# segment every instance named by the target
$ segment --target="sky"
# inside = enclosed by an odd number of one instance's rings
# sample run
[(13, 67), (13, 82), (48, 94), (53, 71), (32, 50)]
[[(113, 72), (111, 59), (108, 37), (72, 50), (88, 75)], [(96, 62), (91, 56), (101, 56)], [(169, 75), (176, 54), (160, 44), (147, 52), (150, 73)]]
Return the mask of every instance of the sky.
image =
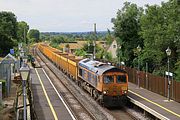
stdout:
[(30, 29), (37, 29), (42, 32), (78, 32), (93, 31), (93, 24), (96, 23), (97, 25), (97, 31), (105, 31), (108, 29), (112, 30), (113, 25), (111, 22), (111, 18), (117, 17), (116, 16), (117, 11), (123, 7), (123, 3), (127, 1), (132, 3), (136, 3), (138, 6), (142, 7), (146, 4), (147, 4), (151, 5), (156, 4), (160, 5), (162, 1), (166, 2), (169, 0), (0, 0), (0, 11), (10, 11), (14, 13), (17, 17), (18, 22), (19, 21), (23, 21), (27, 22), (30, 27)]

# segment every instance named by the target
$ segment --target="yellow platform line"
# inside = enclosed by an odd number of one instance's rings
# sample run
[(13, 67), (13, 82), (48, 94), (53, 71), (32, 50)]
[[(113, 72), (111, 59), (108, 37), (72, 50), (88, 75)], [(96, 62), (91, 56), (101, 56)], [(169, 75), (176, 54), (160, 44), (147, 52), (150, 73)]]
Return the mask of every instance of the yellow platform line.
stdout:
[(36, 67), (35, 69), (36, 73), (39, 79), (41, 85), (44, 93), (49, 105), (55, 120), (58, 120), (57, 115), (51, 103), (46, 91), (41, 79), (39, 73), (38, 74)]
[(159, 104), (152, 101), (136, 93), (130, 90), (127, 90), (130, 92), (143, 99), (161, 108), (168, 112), (173, 114), (177, 116), (178, 117), (180, 117), (180, 114), (178, 114), (164, 107)]

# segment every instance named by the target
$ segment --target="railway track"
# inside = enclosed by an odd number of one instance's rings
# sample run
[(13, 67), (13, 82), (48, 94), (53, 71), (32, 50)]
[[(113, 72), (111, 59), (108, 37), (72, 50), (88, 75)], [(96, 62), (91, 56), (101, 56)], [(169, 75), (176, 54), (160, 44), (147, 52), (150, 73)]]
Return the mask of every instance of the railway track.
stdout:
[(65, 99), (69, 106), (72, 110), (75, 115), (79, 120), (83, 119), (92, 120), (90, 119), (107, 120), (111, 120), (116, 119), (120, 120), (129, 119), (127, 120), (136, 119), (133, 117), (123, 109), (122, 108), (118, 109), (108, 109), (101, 106), (88, 94), (80, 88), (71, 80), (63, 73), (58, 69), (45, 57), (39, 52), (41, 51), (36, 50), (37, 56), (38, 54), (37, 59), (41, 66), (44, 68), (48, 75), (53, 81), (52, 81), (55, 85), (59, 92), (63, 97)]
[[(104, 115), (101, 111), (96, 110), (96, 108), (93, 109), (92, 104), (90, 105), (87, 99), (84, 97), (86, 93), (82, 93), (82, 90), (77, 91), (76, 85), (74, 86), (70, 83), (68, 83), (73, 81), (67, 81), (67, 76), (66, 76), (58, 70), (56, 69), (58, 68), (53, 68), (52, 69), (53, 65), (49, 63), (49, 61), (45, 58), (44, 57), (38, 50), (37, 53), (38, 57), (37, 59), (40, 65), (44, 68), (48, 75), (53, 81), (52, 81), (55, 85), (55, 86), (58, 90), (58, 91), (63, 97), (66, 101), (69, 106), (72, 110), (75, 115), (76, 117), (77, 115), (77, 119), (81, 120), (82, 119), (93, 120), (98, 119), (103, 120), (110, 119), (114, 119), (113, 117), (109, 117), (109, 118)], [(42, 60), (43, 57), (43, 62)]]

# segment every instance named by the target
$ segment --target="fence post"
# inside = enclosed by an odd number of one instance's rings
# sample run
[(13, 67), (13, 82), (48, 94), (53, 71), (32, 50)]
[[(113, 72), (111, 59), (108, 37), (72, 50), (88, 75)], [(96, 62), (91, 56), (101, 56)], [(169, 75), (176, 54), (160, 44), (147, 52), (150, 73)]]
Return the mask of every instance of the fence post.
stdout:
[(174, 83), (173, 78), (173, 74), (172, 77), (172, 87), (171, 85), (172, 89), (172, 96), (170, 97), (174, 98), (174, 93), (173, 95), (174, 91), (174, 85), (173, 81)]
[(146, 61), (146, 89), (148, 89), (148, 63)]
[(166, 96), (166, 74), (165, 77), (165, 87), (164, 96)]
[(0, 104), (2, 101), (2, 82), (0, 82)]

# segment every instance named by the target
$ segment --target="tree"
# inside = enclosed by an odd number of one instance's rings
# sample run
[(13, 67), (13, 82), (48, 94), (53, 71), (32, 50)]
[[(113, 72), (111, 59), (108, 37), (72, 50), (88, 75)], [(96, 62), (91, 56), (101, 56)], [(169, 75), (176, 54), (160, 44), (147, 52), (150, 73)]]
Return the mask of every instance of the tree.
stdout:
[(51, 37), (50, 41), (51, 39), (51, 43), (55, 43), (58, 44), (65, 42), (65, 38), (62, 36), (55, 36)]
[(10, 38), (16, 39), (17, 37), (17, 20), (15, 15), (11, 12), (0, 12), (0, 26), (1, 24), (0, 29), (0, 33), (5, 35), (9, 37)]
[(112, 21), (114, 24), (114, 28), (113, 26), (115, 37), (116, 37), (122, 40), (122, 46), (123, 46), (121, 50), (122, 50), (123, 54), (124, 52), (123, 57), (125, 58), (127, 66), (132, 66), (133, 59), (137, 56), (134, 56), (133, 49), (137, 47), (138, 45), (143, 46), (143, 41), (139, 34), (140, 28), (140, 23), (139, 25), (140, 18), (143, 13), (143, 9), (138, 7), (137, 6), (136, 4), (132, 4), (128, 2), (125, 2), (123, 7), (122, 10), (118, 10), (116, 18), (113, 18)]
[[(20, 22), (18, 22), (18, 32), (17, 30), (18, 40), (20, 42), (25, 42), (27, 44), (27, 35), (29, 28), (29, 26), (26, 22), (22, 21)], [(24, 41), (25, 39), (26, 41)]]
[(77, 56), (81, 56), (85, 57), (86, 53), (87, 55), (86, 51), (85, 51), (82, 49), (77, 49), (75, 52), (76, 57)]
[(177, 81), (180, 81), (180, 59), (176, 64), (176, 71), (175, 72), (176, 76), (175, 76)]
[(145, 13), (141, 18), (140, 22), (141, 26), (141, 30), (140, 34), (144, 40), (144, 49), (140, 57), (142, 61), (147, 62), (150, 66), (150, 72), (155, 72), (159, 74), (164, 74), (164, 72), (167, 66), (167, 56), (165, 52), (165, 51), (169, 45), (170, 49), (171, 47), (172, 53), (170, 57), (171, 62), (170, 67), (171, 65), (171, 71), (174, 71), (174, 65), (177, 61), (178, 55), (178, 48), (180, 32), (180, 18), (178, 10), (179, 8), (175, 1), (173, 0), (168, 0), (170, 1), (166, 3), (162, 3), (162, 6), (154, 5), (151, 6), (147, 5), (147, 10), (146, 8)]
[(13, 48), (13, 47), (17, 42), (16, 38), (17, 40), (17, 20), (15, 15), (11, 12), (0, 12), (0, 49), (1, 47), (0, 55), (4, 55), (3, 56), (7, 54), (8, 52), (9, 54), (9, 49), (12, 48)]
[(107, 45), (110, 45), (113, 41), (114, 40), (112, 34), (111, 36), (111, 32), (108, 28), (107, 30), (107, 33), (105, 37), (105, 38)]
[(40, 34), (39, 30), (35, 29), (31, 29), (28, 33), (28, 37), (29, 39), (33, 39), (33, 42), (39, 42), (40, 40)]

